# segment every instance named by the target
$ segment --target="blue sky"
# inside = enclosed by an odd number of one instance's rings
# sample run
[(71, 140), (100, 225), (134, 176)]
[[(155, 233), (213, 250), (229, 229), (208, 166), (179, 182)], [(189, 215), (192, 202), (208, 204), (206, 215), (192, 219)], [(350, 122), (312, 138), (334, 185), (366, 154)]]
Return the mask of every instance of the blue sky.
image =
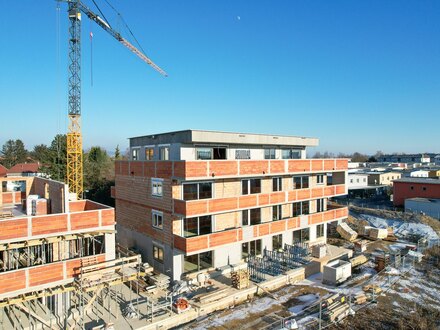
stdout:
[[(296, 0), (274, 1), (225, 0), (221, 1), (111, 0), (112, 5), (120, 11), (150, 58), (170, 74), (164, 79), (92, 22), (83, 19), (83, 86), (82, 109), (84, 146), (100, 145), (112, 151), (118, 143), (123, 150), (128, 144), (127, 137), (190, 128), (320, 137), (320, 151), (373, 153), (377, 150), (396, 152), (440, 151), (440, 0), (391, 1), (302, 1)], [(11, 138), (22, 138), (28, 148), (40, 143), (50, 143), (55, 133), (65, 133), (67, 125), (67, 21), (66, 4), (61, 3), (58, 24), (57, 3), (53, 1), (3, 0), (0, 5), (3, 13), (0, 23), (0, 61), (1, 65), (0, 84), (0, 144)], [(97, 0), (106, 17), (127, 36), (121, 22), (103, 0)], [(91, 30), (93, 34), (93, 86), (91, 86), (91, 50), (89, 36)], [(93, 9), (92, 0), (83, 0)]]

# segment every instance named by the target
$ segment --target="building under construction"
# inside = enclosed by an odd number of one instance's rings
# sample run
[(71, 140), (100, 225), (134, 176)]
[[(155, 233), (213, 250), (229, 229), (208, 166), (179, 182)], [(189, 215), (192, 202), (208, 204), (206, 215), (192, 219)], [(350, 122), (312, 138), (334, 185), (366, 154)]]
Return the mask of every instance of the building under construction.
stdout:
[[(124, 285), (138, 278), (141, 273), (141, 261), (139, 256), (126, 250), (122, 251), (115, 243), (115, 221), (113, 208), (88, 200), (69, 201), (68, 186), (64, 183), (38, 177), (27, 177), (0, 177), (0, 329), (42, 329), (89, 328), (93, 325), (109, 325), (116, 314), (111, 312), (123, 291), (129, 289), (129, 285)], [(85, 317), (94, 310), (93, 317)]]

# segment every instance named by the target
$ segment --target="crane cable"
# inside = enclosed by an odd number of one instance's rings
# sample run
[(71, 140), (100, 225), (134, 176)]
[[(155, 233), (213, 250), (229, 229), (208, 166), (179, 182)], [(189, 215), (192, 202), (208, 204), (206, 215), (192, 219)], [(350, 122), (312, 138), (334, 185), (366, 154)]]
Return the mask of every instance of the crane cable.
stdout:
[(124, 19), (121, 13), (117, 11), (114, 7), (115, 6), (112, 6), (108, 0), (104, 0), (108, 5), (110, 8), (114, 10), (121, 20), (133, 38), (135, 42), (141, 51), (145, 54), (145, 52), (135, 36), (134, 35), (132, 31)]

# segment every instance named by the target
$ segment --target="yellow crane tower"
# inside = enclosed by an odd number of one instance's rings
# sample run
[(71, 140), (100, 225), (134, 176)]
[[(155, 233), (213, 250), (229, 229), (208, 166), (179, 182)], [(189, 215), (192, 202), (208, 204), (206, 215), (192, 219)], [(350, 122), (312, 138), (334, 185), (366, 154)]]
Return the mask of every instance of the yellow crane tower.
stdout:
[(81, 125), (81, 13), (84, 13), (89, 19), (93, 21), (112, 36), (119, 42), (130, 50), (142, 60), (164, 76), (168, 76), (162, 69), (155, 64), (141, 51), (120, 35), (120, 33), (113, 29), (107, 21), (93, 12), (79, 0), (58, 0), (68, 3), (69, 31), (69, 53), (68, 106), (68, 114), (69, 120), (67, 138), (67, 179), (70, 192), (76, 194), (78, 199), (82, 199), (83, 195), (83, 155)]

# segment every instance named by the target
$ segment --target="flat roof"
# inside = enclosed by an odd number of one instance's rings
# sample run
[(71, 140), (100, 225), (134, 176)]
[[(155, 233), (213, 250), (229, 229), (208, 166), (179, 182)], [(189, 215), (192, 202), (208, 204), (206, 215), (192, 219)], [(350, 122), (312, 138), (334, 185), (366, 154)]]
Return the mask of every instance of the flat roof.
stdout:
[(421, 198), (417, 197), (418, 198), (411, 198), (405, 199), (405, 203), (407, 201), (411, 201), (425, 203), (429, 203), (440, 204), (440, 199), (425, 198)]
[(316, 138), (284, 135), (251, 133), (229, 132), (187, 129), (189, 130), (185, 130), (148, 135), (129, 138), (131, 147), (134, 146), (173, 143), (204, 144), (224, 144), (257, 145), (291, 146), (299, 146), (304, 147), (313, 146), (317, 146), (320, 140)]
[(415, 178), (403, 178), (394, 180), (393, 182), (412, 183), (431, 184), (440, 184), (440, 179), (426, 178), (417, 178), (413, 177)]

